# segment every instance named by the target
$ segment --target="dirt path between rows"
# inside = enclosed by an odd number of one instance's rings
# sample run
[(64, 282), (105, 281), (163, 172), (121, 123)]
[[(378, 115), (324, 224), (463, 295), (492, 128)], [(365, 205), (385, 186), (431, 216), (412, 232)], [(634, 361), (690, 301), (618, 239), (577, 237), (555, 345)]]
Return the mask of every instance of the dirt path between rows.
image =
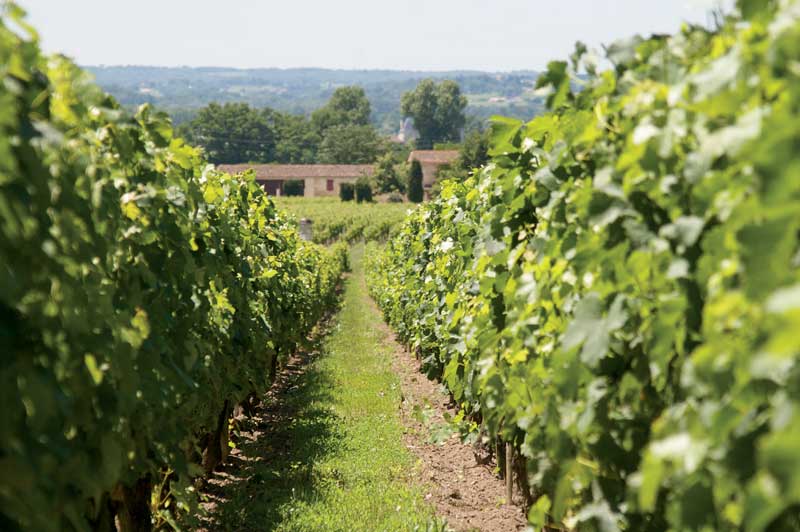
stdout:
[[(449, 399), (441, 384), (430, 380), (421, 372), (419, 360), (397, 343), (390, 328), (383, 324), (384, 345), (391, 345), (396, 354), (392, 364), (401, 383), (403, 398), (400, 408), (403, 421), (406, 427), (405, 440), (406, 447), (418, 458), (418, 466), (421, 480), (427, 488), (426, 500), (435, 506), (437, 515), (446, 519), (449, 526), (458, 531), (505, 532), (524, 530), (527, 522), (522, 508), (506, 504), (504, 483), (495, 473), (496, 463), (478, 464), (472, 446), (461, 443), (457, 433), (437, 443), (431, 442), (431, 428), (445, 424), (444, 412), (454, 417), (457, 412), (449, 406)], [(372, 300), (368, 311), (380, 312)]]
[(217, 467), (201, 490), (205, 500), (199, 522), (189, 524), (195, 532), (259, 531), (272, 530), (280, 523), (282, 517), (278, 512), (279, 502), (293, 499), (297, 473), (289, 475), (287, 470), (292, 463), (313, 462), (313, 454), (325, 451), (331, 444), (327, 435), (332, 434), (330, 427), (322, 426), (331, 423), (325, 415), (313, 420), (312, 427), (303, 438), (303, 445), (293, 446), (290, 435), (295, 432), (294, 421), (298, 416), (299, 405), (312, 394), (322, 393), (332, 385), (326, 381), (322, 386), (311, 386), (324, 378), (313, 366), (313, 361), (321, 355), (321, 344), (335, 322), (332, 313), (321, 321), (305, 346), (292, 355), (282, 368), (269, 390), (258, 401), (251, 416), (240, 415), (234, 419), (237, 445), (231, 452), (226, 462)]
[[(205, 513), (187, 527), (200, 532), (231, 530), (255, 532), (280, 528), (286, 516), (280, 509), (296, 499), (295, 487), (307, 486), (309, 500), (315, 499), (312, 467), (338, 448), (340, 439), (336, 429), (342, 424), (328, 412), (306, 411), (311, 398), (324, 405), (331, 402), (329, 395), (337, 384), (313, 362), (322, 355), (322, 345), (335, 321), (331, 315), (309, 340), (308, 345), (292, 356), (250, 417), (240, 416), (236, 420), (237, 445), (226, 462), (219, 467), (203, 487)], [(391, 357), (391, 365), (403, 394), (398, 401), (398, 413), (404, 428), (403, 444), (417, 461), (408, 481), (422, 487), (424, 499), (451, 528), (459, 532), (509, 532), (523, 530), (527, 522), (521, 507), (506, 504), (504, 482), (495, 474), (496, 463), (478, 464), (472, 446), (462, 444), (457, 435), (446, 431), (432, 441), (432, 431), (446, 426), (444, 415), (454, 416), (456, 412), (448, 405), (449, 397), (440, 384), (430, 380), (420, 370), (420, 362), (397, 343), (391, 330), (381, 319), (374, 319), (375, 340)], [(358, 312), (381, 314), (375, 304), (364, 292)], [(351, 282), (364, 283), (363, 275), (352, 275)]]

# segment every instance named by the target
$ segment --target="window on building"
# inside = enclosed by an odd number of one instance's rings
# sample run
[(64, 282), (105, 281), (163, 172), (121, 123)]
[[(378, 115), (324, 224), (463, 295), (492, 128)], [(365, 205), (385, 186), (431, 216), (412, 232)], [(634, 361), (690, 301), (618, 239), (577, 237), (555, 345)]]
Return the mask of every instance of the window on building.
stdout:
[(334, 180), (332, 179), (328, 179), (327, 182), (326, 187), (327, 191), (333, 191), (334, 189)]

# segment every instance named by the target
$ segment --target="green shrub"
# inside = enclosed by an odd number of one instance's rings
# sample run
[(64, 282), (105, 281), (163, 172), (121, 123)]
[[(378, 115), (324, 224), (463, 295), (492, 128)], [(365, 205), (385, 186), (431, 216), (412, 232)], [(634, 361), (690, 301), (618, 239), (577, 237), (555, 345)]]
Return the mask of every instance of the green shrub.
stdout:
[(286, 180), (283, 185), (283, 196), (303, 196), (304, 192), (305, 182), (302, 180)]
[(350, 201), (354, 200), (355, 196), (355, 185), (352, 183), (341, 183), (340, 187), (339, 196), (342, 201)]
[(356, 201), (359, 203), (372, 201), (372, 185), (371, 181), (368, 177), (362, 176), (356, 181), (355, 186), (355, 191)]

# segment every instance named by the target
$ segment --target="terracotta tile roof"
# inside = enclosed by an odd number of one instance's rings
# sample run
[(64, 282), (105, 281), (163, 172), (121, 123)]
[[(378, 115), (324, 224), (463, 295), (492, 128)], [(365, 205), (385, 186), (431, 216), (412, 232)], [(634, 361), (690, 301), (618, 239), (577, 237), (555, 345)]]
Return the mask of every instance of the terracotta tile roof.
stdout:
[(453, 162), (459, 157), (459, 150), (415, 150), (410, 153), (408, 163), (416, 159), (421, 163), (446, 164)]
[(355, 178), (373, 173), (373, 165), (335, 165), (313, 164), (306, 165), (260, 164), (253, 165), (245, 164), (237, 164), (235, 165), (219, 165), (217, 169), (229, 173), (239, 173), (251, 169), (255, 170), (257, 180), (282, 179), (323, 178)]

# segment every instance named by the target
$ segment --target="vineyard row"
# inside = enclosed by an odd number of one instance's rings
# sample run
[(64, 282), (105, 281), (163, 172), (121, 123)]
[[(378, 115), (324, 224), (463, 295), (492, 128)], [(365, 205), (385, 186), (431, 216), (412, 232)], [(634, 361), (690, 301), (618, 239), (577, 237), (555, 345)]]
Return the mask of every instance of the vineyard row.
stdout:
[(35, 35), (13, 4), (6, 4), (7, 18), (0, 22), (0, 337), (3, 345), (0, 367), (0, 528), (36, 530), (149, 530), (152, 501), (162, 505), (161, 520), (171, 522), (197, 504), (192, 480), (214, 468), (228, 453), (228, 420), (235, 407), (247, 407), (249, 396), (268, 387), (281, 359), (292, 353), (335, 299), (335, 287), (347, 260), (344, 245), (326, 249), (301, 240), (289, 219), (268, 199), (251, 175), (233, 176), (219, 173), (205, 163), (198, 151), (174, 136), (168, 118), (144, 106), (132, 117), (89, 81), (88, 76), (65, 58), (42, 56)]
[(415, 211), (369, 267), (370, 289), (396, 332), (442, 380), (488, 444), (498, 439), (513, 445), (516, 471), (533, 526), (586, 531), (800, 530), (800, 206), (800, 4), (795, 1), (748, 0), (718, 31), (688, 26), (676, 35), (630, 40), (607, 49), (612, 69), (598, 72), (582, 45), (568, 62), (552, 62), (539, 84), (549, 91), (549, 112), (525, 124), (499, 118), (494, 125), (490, 164), (465, 181), (444, 183), (440, 197)]

